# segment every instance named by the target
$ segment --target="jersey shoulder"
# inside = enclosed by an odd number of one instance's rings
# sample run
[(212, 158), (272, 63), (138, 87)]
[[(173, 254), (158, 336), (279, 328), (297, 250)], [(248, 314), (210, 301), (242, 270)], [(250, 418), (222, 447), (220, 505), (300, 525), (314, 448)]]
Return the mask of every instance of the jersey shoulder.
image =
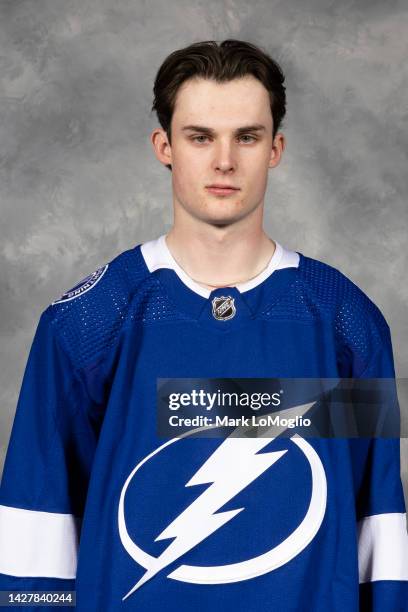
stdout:
[(385, 319), (377, 305), (369, 298), (367, 294), (342, 272), (338, 269), (328, 264), (316, 259), (301, 254), (298, 269), (299, 278), (304, 287), (308, 289), (309, 293), (314, 296), (317, 303), (328, 312), (337, 313), (344, 311), (346, 317), (346, 312), (360, 313), (366, 317), (374, 318), (385, 323)]
[(43, 313), (76, 368), (80, 368), (87, 364), (93, 364), (113, 344), (127, 315), (128, 309), (134, 298), (140, 292), (151, 292), (154, 279), (145, 265), (140, 249), (140, 244), (133, 248), (122, 252), (87, 276), (49, 305)]
[(338, 343), (346, 350), (358, 356), (359, 370), (363, 371), (367, 366), (373, 354), (381, 347), (390, 343), (390, 331), (387, 321), (379, 308), (368, 295), (340, 270), (328, 264), (313, 258), (301, 255), (298, 269), (299, 281), (308, 297), (315, 305), (316, 310), (331, 320)]

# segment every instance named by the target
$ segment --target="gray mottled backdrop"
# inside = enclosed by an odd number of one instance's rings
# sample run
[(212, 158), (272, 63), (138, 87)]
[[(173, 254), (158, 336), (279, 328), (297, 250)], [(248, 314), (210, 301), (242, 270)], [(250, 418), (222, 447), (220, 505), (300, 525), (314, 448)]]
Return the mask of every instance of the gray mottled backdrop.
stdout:
[[(41, 311), (65, 290), (120, 252), (168, 230), (172, 220), (170, 173), (155, 160), (148, 136), (156, 121), (151, 113), (153, 76), (166, 55), (176, 48), (203, 39), (241, 38), (264, 46), (281, 64), (287, 76), (288, 111), (283, 128), (288, 142), (281, 165), (270, 173), (265, 215), (266, 232), (286, 246), (339, 267), (379, 305), (391, 327), (398, 376), (408, 376), (407, 271), (407, 150), (408, 10), (405, 2), (366, 0), (336, 2), (327, 0), (303, 1), (192, 0), (162, 1), (126, 0), (0, 0), (0, 70), (1, 310), (0, 317), (1, 351), (0, 467), (1, 471), (27, 355)], [(407, 444), (402, 441), (403, 477), (407, 485)]]

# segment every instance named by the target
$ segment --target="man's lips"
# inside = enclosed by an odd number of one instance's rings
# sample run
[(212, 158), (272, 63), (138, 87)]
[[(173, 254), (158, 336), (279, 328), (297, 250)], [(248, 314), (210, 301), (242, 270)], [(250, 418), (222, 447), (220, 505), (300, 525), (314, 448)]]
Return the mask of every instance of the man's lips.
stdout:
[(227, 186), (215, 185), (211, 185), (206, 187), (207, 191), (216, 195), (228, 195), (236, 192), (240, 189), (235, 187)]

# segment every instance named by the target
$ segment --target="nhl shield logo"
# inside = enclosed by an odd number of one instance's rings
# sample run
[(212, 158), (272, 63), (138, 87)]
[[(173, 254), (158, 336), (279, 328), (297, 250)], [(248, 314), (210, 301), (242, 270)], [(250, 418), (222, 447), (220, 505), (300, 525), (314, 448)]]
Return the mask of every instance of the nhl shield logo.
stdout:
[(221, 296), (215, 297), (212, 301), (212, 313), (215, 319), (224, 321), (230, 319), (236, 315), (236, 309), (234, 303), (234, 299), (230, 296)]

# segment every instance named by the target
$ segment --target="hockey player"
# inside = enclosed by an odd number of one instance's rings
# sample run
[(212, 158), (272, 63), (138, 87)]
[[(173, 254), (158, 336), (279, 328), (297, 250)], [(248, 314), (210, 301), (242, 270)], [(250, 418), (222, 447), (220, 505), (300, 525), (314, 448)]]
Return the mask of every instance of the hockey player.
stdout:
[(395, 612), (408, 610), (408, 539), (400, 468), (399, 439), (239, 438), (176, 436), (166, 440), (157, 435), (156, 423), (159, 381), (252, 378), (385, 378), (394, 376), (390, 330), (380, 311), (360, 289), (335, 268), (287, 248), (270, 238), (263, 229), (264, 200), (269, 170), (280, 164), (286, 141), (279, 129), (285, 113), (284, 77), (280, 68), (264, 51), (244, 41), (200, 42), (170, 54), (157, 73), (154, 106), (161, 126), (152, 132), (151, 141), (158, 160), (171, 171), (174, 219), (171, 230), (119, 254), (53, 302), (41, 314), (24, 375), (0, 487), (0, 589), (12, 591), (76, 591), (76, 607), (83, 612), (124, 610), (180, 612), (357, 611)]

